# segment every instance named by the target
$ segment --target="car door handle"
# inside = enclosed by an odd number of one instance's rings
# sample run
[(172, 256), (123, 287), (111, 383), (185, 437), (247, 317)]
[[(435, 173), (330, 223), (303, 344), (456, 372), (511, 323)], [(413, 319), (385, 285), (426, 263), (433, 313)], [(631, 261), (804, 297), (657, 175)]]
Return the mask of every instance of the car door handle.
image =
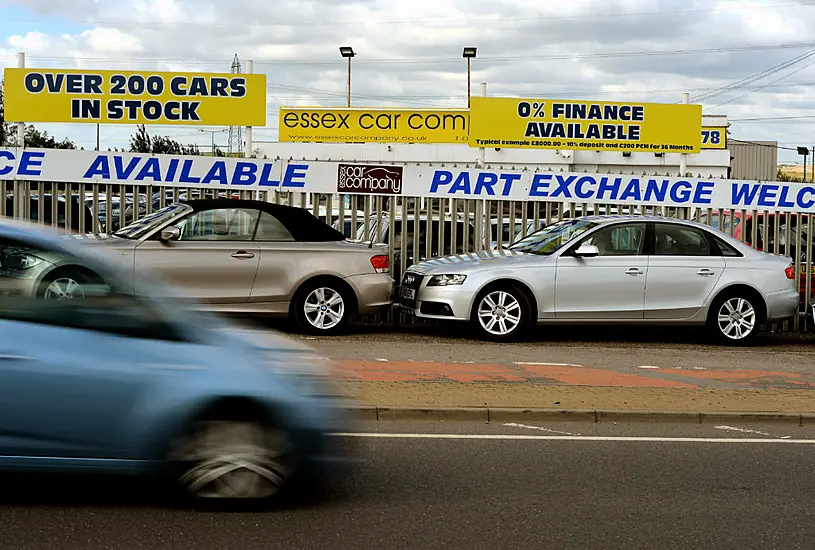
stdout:
[(703, 276), (710, 276), (714, 274), (712, 270), (704, 268), (705, 269), (700, 269), (697, 273), (698, 275)]
[(633, 275), (638, 275), (643, 273), (643, 271), (638, 268), (631, 268), (626, 271), (626, 274)]
[(253, 253), (244, 251), (239, 251), (233, 254), (232, 253), (232, 257), (238, 259), (249, 259), (254, 258), (255, 255)]

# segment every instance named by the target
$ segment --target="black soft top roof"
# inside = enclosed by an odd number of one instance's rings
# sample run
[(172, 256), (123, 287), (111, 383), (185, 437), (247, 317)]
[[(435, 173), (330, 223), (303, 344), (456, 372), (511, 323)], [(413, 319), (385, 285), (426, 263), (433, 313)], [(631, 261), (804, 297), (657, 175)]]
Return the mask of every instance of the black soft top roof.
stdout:
[(281, 222), (291, 234), (295, 241), (302, 242), (318, 242), (341, 241), (345, 240), (344, 234), (324, 222), (305, 209), (261, 201), (226, 198), (216, 198), (213, 199), (183, 200), (179, 201), (190, 206), (196, 211), (201, 211), (214, 209), (237, 208), (256, 209), (267, 213), (273, 216)]

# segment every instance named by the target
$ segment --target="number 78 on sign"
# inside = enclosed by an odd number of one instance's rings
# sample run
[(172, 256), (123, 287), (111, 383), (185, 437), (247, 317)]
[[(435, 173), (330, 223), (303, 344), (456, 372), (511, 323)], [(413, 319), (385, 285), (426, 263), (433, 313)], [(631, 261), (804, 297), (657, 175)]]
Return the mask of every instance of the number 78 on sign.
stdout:
[(702, 149), (726, 149), (726, 128), (717, 128), (703, 127), (701, 133), (702, 134), (701, 145)]

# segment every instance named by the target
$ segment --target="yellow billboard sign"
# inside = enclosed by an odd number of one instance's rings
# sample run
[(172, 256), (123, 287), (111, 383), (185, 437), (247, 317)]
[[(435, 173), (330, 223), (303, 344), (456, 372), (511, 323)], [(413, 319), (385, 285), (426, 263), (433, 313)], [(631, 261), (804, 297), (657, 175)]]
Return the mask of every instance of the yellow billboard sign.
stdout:
[(701, 105), (637, 103), (486, 97), (473, 97), (471, 101), (469, 146), (474, 147), (499, 147), (533, 149), (577, 149), (610, 151), (696, 153), (700, 152), (702, 109)]
[(702, 136), (701, 149), (726, 149), (727, 146), (726, 141), (726, 127), (703, 127), (701, 131)]
[(467, 109), (385, 109), (281, 107), (279, 115), (279, 142), (342, 142), (464, 143), (468, 142), (469, 116)]
[(11, 122), (92, 123), (233, 126), (266, 126), (266, 74), (179, 73), (6, 68), (4, 72), (5, 84), (5, 119)]

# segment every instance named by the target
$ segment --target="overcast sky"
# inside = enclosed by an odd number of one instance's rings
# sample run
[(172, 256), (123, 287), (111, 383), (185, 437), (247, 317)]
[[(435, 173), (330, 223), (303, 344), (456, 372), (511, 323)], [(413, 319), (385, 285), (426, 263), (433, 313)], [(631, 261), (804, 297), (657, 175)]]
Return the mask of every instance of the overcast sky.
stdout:
[[(25, 51), (28, 66), (47, 68), (75, 67), (101, 69), (229, 72), (233, 55), (254, 60), (256, 72), (267, 73), (267, 127), (255, 130), (255, 140), (276, 140), (279, 105), (345, 105), (346, 67), (337, 47), (350, 44), (359, 55), (353, 61), (353, 101), (355, 106), (466, 107), (466, 66), (460, 52), (463, 46), (478, 46), (478, 57), (473, 63), (473, 83), (488, 82), (488, 94), (629, 101), (678, 102), (684, 90), (701, 99), (706, 113), (729, 115), (736, 139), (780, 141), (780, 146), (815, 145), (815, 66), (815, 0), (274, 0), (0, 0), (0, 68), (16, 65), (16, 52)], [(40, 125), (59, 138), (68, 137), (87, 149), (95, 146), (95, 125)], [(212, 135), (193, 128), (161, 127), (150, 130), (208, 147)], [(126, 146), (132, 126), (102, 126), (102, 148)], [(779, 159), (797, 161), (796, 152), (781, 149)], [(216, 141), (225, 146), (228, 134), (218, 131)]]

